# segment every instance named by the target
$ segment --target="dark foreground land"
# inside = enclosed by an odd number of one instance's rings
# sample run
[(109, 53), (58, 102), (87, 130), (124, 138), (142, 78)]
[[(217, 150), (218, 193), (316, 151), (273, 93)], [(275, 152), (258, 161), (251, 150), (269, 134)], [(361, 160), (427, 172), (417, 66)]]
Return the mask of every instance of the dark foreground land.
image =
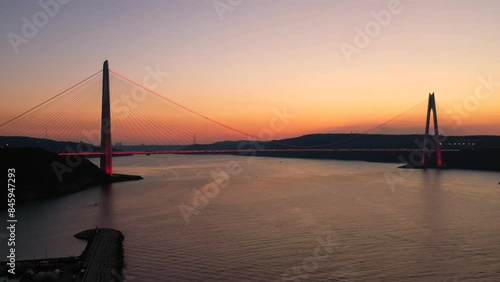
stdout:
[[(95, 229), (85, 230), (73, 236), (88, 241), (86, 248), (80, 256), (76, 257), (58, 258), (35, 260), (16, 261), (15, 275), (9, 274), (9, 278), (17, 278), (20, 282), (31, 281), (88, 281), (97, 282), (122, 281), (122, 273), (124, 266), (124, 258), (123, 245), (124, 237), (121, 232), (113, 229)], [(7, 277), (9, 267), (6, 261), (1, 263), (0, 277)]]
[[(112, 176), (107, 175), (91, 162), (83, 157), (64, 157), (40, 148), (0, 148), (0, 165), (3, 177), (7, 177), (7, 169), (14, 169), (15, 187), (15, 199), (17, 204), (32, 200), (54, 197), (83, 190), (86, 188), (116, 182), (143, 179), (139, 176), (116, 174)], [(2, 189), (0, 195), (2, 199), (7, 199), (7, 189)]]

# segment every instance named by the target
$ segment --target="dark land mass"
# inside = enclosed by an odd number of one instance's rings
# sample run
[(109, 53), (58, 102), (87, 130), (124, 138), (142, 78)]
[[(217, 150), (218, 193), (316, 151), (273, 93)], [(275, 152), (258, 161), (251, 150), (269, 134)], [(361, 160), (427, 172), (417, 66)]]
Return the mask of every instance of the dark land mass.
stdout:
[[(0, 165), (3, 172), (2, 178), (6, 178), (8, 169), (14, 168), (15, 170), (15, 191), (14, 190), (16, 205), (27, 201), (58, 196), (79, 191), (89, 187), (101, 185), (119, 181), (138, 180), (143, 178), (139, 176), (124, 175), (116, 174), (112, 176), (107, 175), (91, 162), (83, 157), (64, 157), (40, 148), (0, 148)], [(2, 199), (7, 199), (8, 189), (2, 189), (0, 195)]]
[[(226, 149), (299, 149), (303, 148), (324, 149), (405, 149), (412, 150), (421, 148), (425, 136), (416, 134), (402, 135), (368, 134), (311, 134), (293, 138), (262, 142), (258, 141), (226, 141), (209, 144), (202, 144), (190, 145), (184, 149), (189, 150)], [(479, 149), (500, 148), (500, 136), (441, 136), (442, 149), (465, 149), (472, 148)]]
[(16, 261), (15, 266), (15, 274), (13, 275), (7, 272), (11, 267), (8, 262), (0, 262), (0, 276), (12, 278), (18, 278), (22, 281), (89, 281), (96, 282), (123, 281), (122, 275), (124, 266), (124, 254), (123, 245), (124, 237), (121, 232), (113, 229), (99, 228), (82, 231), (75, 235), (76, 238), (88, 241), (87, 245), (81, 255), (77, 257), (54, 258), (31, 260)]
[[(185, 150), (239, 150), (264, 149), (268, 150), (277, 149), (295, 149), (299, 151), (276, 152), (248, 152), (247, 155), (274, 157), (323, 159), (356, 160), (373, 162), (396, 163), (408, 164), (407, 168), (420, 168), (422, 154), (418, 151), (422, 148), (424, 135), (395, 135), (373, 134), (312, 134), (299, 137), (265, 142), (245, 141), (227, 141), (210, 144), (200, 144), (188, 146)], [(440, 136), (443, 162), (445, 168), (500, 171), (500, 136)], [(339, 149), (344, 151), (328, 152), (322, 152), (300, 151), (301, 148), (320, 149)], [(430, 163), (435, 162), (435, 154), (430, 157)], [(392, 151), (375, 151), (387, 149)], [(360, 149), (364, 151), (354, 151)]]
[[(0, 148), (14, 147), (19, 148), (19, 147), (36, 148), (41, 148), (51, 152), (59, 153), (68, 152), (100, 152), (100, 147), (84, 142), (58, 141), (48, 139), (19, 136), (0, 136)], [(180, 150), (187, 147), (186, 145), (133, 145), (113, 144), (113, 151), (119, 152), (120, 151), (137, 151), (172, 150)]]
[[(352, 160), (387, 163), (397, 163), (404, 164), (403, 168), (423, 168), (420, 166), (421, 160), (421, 152), (409, 151), (344, 151), (340, 152), (259, 152), (255, 154), (259, 156), (293, 158), (325, 159)], [(459, 151), (448, 151), (442, 152), (443, 168), (454, 169), (465, 169), (491, 171), (500, 171), (500, 149), (496, 148), (490, 149), (463, 149)], [(435, 163), (435, 155), (431, 155), (429, 163)], [(431, 164), (428, 168), (433, 168)]]
[[(375, 162), (398, 163), (402, 164), (409, 163), (409, 167), (418, 168), (421, 158), (421, 153), (415, 152), (421, 149), (424, 138), (422, 134), (391, 135), (383, 134), (311, 134), (298, 137), (262, 142), (245, 140), (235, 141), (226, 141), (209, 144), (175, 145), (128, 145), (118, 144), (114, 146), (113, 151), (155, 151), (168, 150), (181, 152), (185, 150), (241, 150), (264, 149), (268, 150), (279, 149), (297, 149), (297, 151), (277, 152), (247, 152), (246, 155), (276, 157), (323, 159), (355, 160)], [(443, 152), (443, 162), (446, 168), (468, 169), (500, 171), (500, 162), (495, 161), (500, 158), (500, 136), (473, 135), (475, 136), (440, 136)], [(77, 147), (85, 147), (87, 143), (61, 142), (52, 140), (23, 137), (0, 137), (0, 147), (5, 146), (9, 142), (9, 146), (36, 146), (40, 144), (51, 144), (43, 147), (49, 147), (55, 152), (79, 151)], [(303, 148), (318, 149), (338, 149), (344, 151), (325, 152), (299, 151)], [(388, 149), (391, 151), (371, 151), (371, 149)], [(100, 152), (100, 147), (93, 147), (93, 151)], [(354, 151), (360, 149), (364, 151)]]
[(83, 142), (57, 141), (49, 139), (39, 138), (35, 138), (19, 136), (0, 136), (0, 148), (13, 147), (42, 148), (48, 151), (57, 153), (62, 152), (75, 152), (84, 150), (91, 152), (99, 152), (100, 148), (88, 143)]

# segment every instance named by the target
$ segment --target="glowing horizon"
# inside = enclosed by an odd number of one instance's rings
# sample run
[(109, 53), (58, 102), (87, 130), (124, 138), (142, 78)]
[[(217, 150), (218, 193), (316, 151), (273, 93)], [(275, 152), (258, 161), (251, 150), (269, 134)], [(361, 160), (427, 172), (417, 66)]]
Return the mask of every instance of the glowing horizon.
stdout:
[[(450, 128), (450, 117), (460, 124), (461, 130), (470, 135), (500, 135), (500, 75), (498, 71), (500, 38), (497, 34), (499, 3), (492, 1), (470, 3), (447, 0), (434, 3), (389, 0), (358, 3), (350, 1), (278, 1), (270, 2), (248, 1), (224, 11), (215, 9), (212, 1), (104, 3), (96, 1), (70, 1), (59, 9), (26, 43), (13, 44), (9, 34), (23, 35), (23, 18), (33, 22), (33, 15), (44, 10), (38, 3), (1, 3), (2, 24), (0, 28), (6, 39), (0, 43), (0, 52), (6, 55), (0, 68), (3, 89), (0, 93), (0, 124), (51, 97), (100, 69), (103, 59), (109, 59), (111, 69), (115, 69), (161, 94), (221, 123), (254, 135), (269, 127), (276, 111), (286, 111), (295, 116), (283, 129), (273, 132), (274, 140), (313, 133), (363, 132), (392, 118), (427, 99), (427, 93), (436, 92), (440, 123)], [(425, 104), (402, 119), (388, 124), (374, 133), (424, 133)], [(121, 89), (111, 89), (111, 95), (120, 95)]]

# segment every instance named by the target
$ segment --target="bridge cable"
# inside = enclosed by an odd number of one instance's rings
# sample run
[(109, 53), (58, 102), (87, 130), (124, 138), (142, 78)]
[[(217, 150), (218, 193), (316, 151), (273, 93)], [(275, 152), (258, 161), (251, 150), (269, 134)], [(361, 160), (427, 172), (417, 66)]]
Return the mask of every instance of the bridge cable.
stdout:
[(0, 123), (0, 128), (9, 123), (19, 118), (36, 109), (62, 95), (89, 80), (97, 75), (103, 71), (99, 69), (99, 71), (83, 80), (76, 84), (70, 87), (56, 95), (38, 105), (7, 121), (1, 124)]
[(153, 90), (148, 88), (132, 79), (112, 69), (110, 69), (110, 72), (127, 81), (166, 101), (179, 107), (197, 116), (210, 122), (225, 128), (229, 130), (255, 139), (261, 142), (267, 142), (272, 143), (283, 146), (299, 148), (318, 148), (330, 146), (335, 145), (349, 141), (379, 128), (397, 119), (418, 107), (427, 102), (427, 99), (424, 100), (411, 108), (400, 114), (386, 121), (355, 136), (342, 140), (326, 144), (310, 146), (305, 146), (288, 144), (280, 142), (273, 140), (263, 140), (256, 136), (228, 126), (210, 118), (191, 109), (168, 98)]

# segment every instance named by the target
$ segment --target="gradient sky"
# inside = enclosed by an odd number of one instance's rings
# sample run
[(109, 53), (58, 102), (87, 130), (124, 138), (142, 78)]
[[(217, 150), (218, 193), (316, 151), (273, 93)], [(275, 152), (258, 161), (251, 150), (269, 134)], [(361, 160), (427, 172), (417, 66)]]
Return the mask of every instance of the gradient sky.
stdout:
[[(354, 45), (355, 27), (363, 29), (373, 18), (371, 12), (387, 9), (389, 1), (265, 0), (244, 0), (220, 18), (212, 0), (77, 1), (73, 0), (61, 7), (27, 44), (21, 44), (16, 54), (8, 38), (10, 31), (22, 36), (23, 16), (32, 21), (33, 15), (42, 9), (36, 1), (0, 1), (0, 57), (0, 123), (42, 102), (99, 70), (104, 59), (109, 59), (110, 67), (138, 81), (147, 75), (146, 67), (158, 67), (170, 75), (154, 90), (174, 100), (223, 123), (254, 134), (267, 127), (275, 109), (285, 108), (297, 116), (283, 132), (277, 133), (276, 138), (314, 132), (335, 132), (362, 131), (391, 118), (425, 100), (428, 92), (435, 92), (439, 104), (456, 116), (455, 106), (474, 99), (475, 89), (480, 83), (478, 78), (491, 76), (499, 85), (473, 108), (461, 115), (464, 131), (469, 134), (500, 134), (500, 2), (480, 0), (401, 1), (402, 12), (392, 15), (391, 22), (348, 62), (339, 47), (343, 43)], [(386, 132), (424, 131), (425, 107), (420, 110), (405, 122), (387, 125)]]

